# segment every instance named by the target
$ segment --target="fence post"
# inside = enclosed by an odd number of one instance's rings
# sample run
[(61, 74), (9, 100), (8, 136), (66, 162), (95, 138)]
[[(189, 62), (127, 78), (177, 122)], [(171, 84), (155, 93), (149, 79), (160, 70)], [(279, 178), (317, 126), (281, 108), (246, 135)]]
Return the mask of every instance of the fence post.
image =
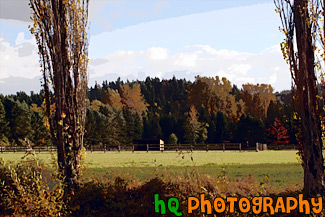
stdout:
[(267, 144), (263, 144), (263, 151), (266, 151), (267, 149)]
[(241, 153), (242, 148), (241, 150), (241, 143), (239, 143), (239, 148)]
[(258, 143), (256, 143), (256, 152), (260, 151), (259, 150)]
[(149, 144), (147, 144), (147, 154), (149, 151)]
[(225, 152), (225, 143), (223, 143), (223, 152)]
[(132, 146), (132, 153), (133, 153), (135, 149), (134, 144)]

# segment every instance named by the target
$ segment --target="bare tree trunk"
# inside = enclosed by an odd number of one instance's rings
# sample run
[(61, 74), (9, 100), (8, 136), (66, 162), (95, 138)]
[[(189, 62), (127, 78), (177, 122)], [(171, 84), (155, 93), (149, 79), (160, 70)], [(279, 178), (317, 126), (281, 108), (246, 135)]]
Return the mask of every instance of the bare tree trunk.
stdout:
[(315, 62), (313, 42), (311, 29), (308, 23), (308, 0), (294, 0), (294, 20), (296, 32), (296, 36), (298, 59), (298, 68), (294, 71), (295, 75), (297, 92), (297, 105), (298, 113), (301, 118), (302, 124), (303, 142), (304, 182), (304, 192), (306, 196), (311, 197), (324, 194), (324, 167), (323, 162), (321, 133), (320, 116), (317, 97), (317, 92), (315, 72)]

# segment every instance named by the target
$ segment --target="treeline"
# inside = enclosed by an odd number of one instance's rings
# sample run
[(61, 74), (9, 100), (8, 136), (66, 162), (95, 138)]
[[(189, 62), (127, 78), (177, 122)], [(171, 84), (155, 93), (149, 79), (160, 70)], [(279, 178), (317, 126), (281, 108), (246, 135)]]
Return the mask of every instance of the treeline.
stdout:
[[(299, 122), (292, 108), (290, 91), (284, 91), (275, 95), (271, 86), (264, 84), (245, 84), (240, 89), (225, 78), (197, 76), (194, 82), (174, 78), (167, 80), (161, 80), (157, 78), (148, 78), (144, 81), (123, 82), (119, 79), (111, 82), (104, 81), (101, 85), (97, 84), (89, 89), (88, 95), (89, 99), (85, 129), (85, 145), (120, 145), (132, 143), (133, 139), (162, 139), (167, 143), (219, 143), (223, 141), (240, 142), (253, 145), (257, 142), (264, 143), (287, 144), (297, 144), (296, 137)], [(49, 143), (48, 125), (44, 107), (42, 92), (28, 94), (19, 91), (16, 95), (0, 96), (0, 145), (45, 145)], [(52, 106), (55, 110), (55, 99)]]

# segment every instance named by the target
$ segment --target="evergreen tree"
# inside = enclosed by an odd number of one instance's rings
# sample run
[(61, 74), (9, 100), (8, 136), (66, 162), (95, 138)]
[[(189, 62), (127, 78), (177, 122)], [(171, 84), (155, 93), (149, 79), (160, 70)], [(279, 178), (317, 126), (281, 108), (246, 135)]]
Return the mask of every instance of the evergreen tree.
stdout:
[(9, 129), (8, 137), (9, 141), (14, 142), (20, 145), (24, 145), (23, 141), (26, 139), (31, 139), (32, 135), (32, 131), (31, 120), (32, 113), (28, 106), (25, 102), (21, 103), (18, 101), (16, 101), (11, 98), (5, 98), (4, 105), (6, 114), (6, 118), (9, 123), (8, 125)]
[(218, 112), (217, 115), (215, 123), (216, 129), (216, 133), (215, 138), (216, 136), (216, 141), (217, 143), (221, 143), (223, 140), (227, 140), (229, 139), (227, 125), (227, 117), (222, 112)]
[(171, 144), (176, 145), (178, 141), (178, 140), (177, 136), (173, 133), (171, 133), (168, 140), (168, 144)]
[(13, 96), (13, 99), (22, 103), (23, 102), (27, 103), (29, 106), (31, 103), (30, 97), (25, 93), (26, 92), (20, 91), (16, 93), (17, 94)]
[(280, 103), (272, 101), (270, 103), (267, 111), (267, 115), (265, 123), (268, 127), (272, 125), (276, 119), (282, 120), (283, 118), (283, 109)]
[(151, 139), (152, 137), (152, 124), (148, 117), (149, 116), (143, 118), (143, 134), (142, 138), (145, 139)]
[(208, 137), (207, 142), (211, 144), (217, 143), (217, 137), (216, 139), (217, 132), (216, 127), (215, 120), (211, 119), (210, 123), (209, 121), (208, 135), (207, 133)]
[(126, 125), (125, 126), (126, 137), (126, 141), (128, 144), (132, 144), (133, 140), (142, 138), (143, 130), (143, 126), (139, 116), (138, 115), (133, 113), (127, 109), (124, 108), (123, 111), (123, 116), (125, 120)]
[(38, 146), (41, 145), (48, 144), (49, 131), (48, 130), (45, 126), (45, 122), (44, 117), (42, 113), (37, 111), (32, 111), (31, 121), (32, 131), (31, 141), (32, 141), (34, 145)]
[(105, 115), (101, 114), (99, 111), (93, 110), (89, 108), (88, 110), (87, 108), (87, 113), (85, 127), (85, 145), (89, 147), (91, 145), (98, 145), (102, 143), (105, 132), (105, 127), (104, 123), (106, 122), (106, 118)]
[(124, 132), (125, 125), (125, 121), (123, 115), (121, 111), (118, 111), (111, 107), (106, 105), (102, 105), (99, 110), (101, 114), (105, 115), (106, 119), (103, 119), (103, 140), (103, 144), (114, 145), (118, 145), (118, 146), (123, 144), (125, 140), (125, 130)]
[(37, 93), (39, 94), (33, 92), (32, 90), (30, 93), (30, 104), (34, 103), (35, 104), (38, 106), (41, 106), (44, 100), (43, 95), (42, 97), (43, 92), (41, 89), (40, 93)]
[[(150, 112), (150, 114), (146, 117), (144, 118), (143, 129), (143, 138), (146, 139), (162, 139), (165, 141), (169, 141), (164, 139), (166, 138), (162, 138), (162, 129), (159, 122), (159, 116)], [(167, 138), (168, 140), (168, 137)]]
[(177, 121), (175, 117), (170, 113), (168, 115), (164, 115), (160, 120), (160, 124), (162, 131), (162, 137), (164, 141), (168, 141), (169, 137), (175, 130), (176, 123)]
[(5, 145), (5, 144), (7, 140), (6, 133), (8, 130), (7, 125), (8, 127), (8, 123), (6, 119), (6, 113), (4, 107), (4, 106), (1, 99), (0, 100), (0, 146)]
[(201, 125), (199, 129), (199, 132), (197, 142), (200, 144), (206, 143), (204, 142), (206, 141), (208, 137), (208, 133), (207, 128), (209, 125), (206, 123), (201, 123)]
[(242, 115), (239, 122), (238, 122), (236, 134), (236, 140), (241, 142), (245, 142), (248, 141), (250, 146), (254, 146), (255, 148), (256, 142), (258, 142), (262, 143), (266, 142), (265, 135), (265, 130), (263, 122), (259, 119), (254, 119), (252, 116), (248, 115)]

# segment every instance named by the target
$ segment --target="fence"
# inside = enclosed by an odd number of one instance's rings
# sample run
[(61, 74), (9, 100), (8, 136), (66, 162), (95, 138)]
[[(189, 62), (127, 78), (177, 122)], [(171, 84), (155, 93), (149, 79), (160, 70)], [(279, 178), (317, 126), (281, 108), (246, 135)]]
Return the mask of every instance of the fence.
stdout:
[(262, 151), (267, 150), (267, 144), (257, 143), (256, 144), (256, 151)]
[[(94, 146), (88, 146), (86, 149), (89, 151), (105, 151), (103, 152), (110, 151), (148, 151), (146, 152), (153, 151), (192, 151), (196, 150), (201, 151), (212, 151), (216, 150), (223, 151), (232, 150), (236, 150), (240, 151), (245, 150), (255, 151), (257, 147), (247, 147), (246, 144), (242, 145), (242, 143), (220, 143), (216, 144), (194, 144), (196, 145), (190, 144), (164, 144), (163, 150), (160, 144), (136, 144), (120, 146), (111, 146), (107, 145), (99, 146), (100, 145)], [(266, 144), (263, 145), (266, 146)]]
[[(220, 143), (216, 144), (197, 144), (193, 145), (189, 144), (179, 144), (175, 145), (171, 144), (164, 144), (164, 151), (226, 151), (230, 150), (245, 151), (252, 151), (275, 150), (288, 150), (293, 149), (295, 150), (299, 147), (296, 145), (287, 145), (283, 146), (279, 145), (269, 145), (258, 143), (254, 146), (248, 146), (244, 143)], [(86, 146), (86, 150), (92, 152), (96, 152), (100, 151), (104, 152), (115, 151), (133, 151), (162, 151), (159, 145), (155, 144), (148, 144), (144, 145), (136, 144), (130, 145), (123, 145), (119, 146), (115, 145), (98, 145)], [(49, 146), (33, 147), (32, 149), (28, 147), (10, 146), (2, 147), (0, 145), (0, 153), (9, 152), (27, 152), (33, 150), (36, 152), (42, 152), (55, 151), (57, 150), (55, 146)]]
[(36, 152), (44, 152), (55, 151), (58, 149), (54, 146), (39, 146), (31, 148), (32, 147), (20, 146), (0, 146), (0, 153), (7, 152), (26, 152), (34, 150)]
[(207, 151), (220, 150), (224, 151), (229, 150), (237, 150), (241, 151), (242, 150), (242, 146), (241, 143), (220, 143), (218, 144), (198, 144), (194, 145), (190, 144), (181, 144), (173, 145), (169, 144), (165, 145), (165, 150), (169, 150), (182, 151), (182, 150), (189, 151), (200, 150), (200, 151), (204, 150)]
[[(171, 144), (165, 144), (163, 150), (161, 145), (155, 144), (137, 144), (117, 146), (118, 145), (98, 145), (86, 146), (86, 150), (91, 152), (96, 151), (104, 151), (102, 152), (111, 151), (133, 151), (131, 152), (138, 151), (169, 151), (192, 151), (197, 150), (204, 151), (223, 150), (221, 151), (232, 150), (237, 150), (241, 151), (242, 147), (241, 143), (222, 143), (218, 144), (198, 144), (194, 145), (190, 144), (179, 144), (175, 145)], [(42, 152), (55, 151), (57, 150), (55, 146), (32, 147), (34, 148), (19, 146), (11, 146), (1, 147), (0, 145), (0, 153), (7, 152), (27, 152), (33, 150), (36, 152)]]

